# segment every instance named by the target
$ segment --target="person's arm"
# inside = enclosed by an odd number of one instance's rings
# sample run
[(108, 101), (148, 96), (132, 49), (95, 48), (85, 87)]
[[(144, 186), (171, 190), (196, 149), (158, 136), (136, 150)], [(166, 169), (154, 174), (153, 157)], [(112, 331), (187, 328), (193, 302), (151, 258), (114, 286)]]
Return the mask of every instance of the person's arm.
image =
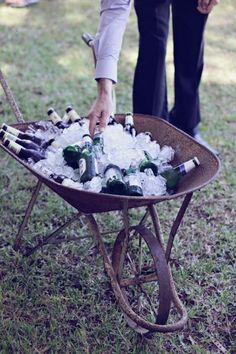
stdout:
[(93, 135), (97, 120), (100, 122), (100, 130), (104, 129), (107, 123), (107, 119), (112, 112), (112, 85), (117, 82), (117, 65), (121, 48), (123, 36), (130, 11), (131, 5), (131, 0), (101, 0), (101, 16), (98, 31), (94, 41), (94, 47), (96, 59), (95, 79), (97, 80), (98, 90), (98, 95), (89, 112), (90, 126), (90, 133)]
[(216, 5), (221, 1), (219, 0), (198, 0), (198, 5), (197, 7), (198, 11), (202, 13), (203, 14), (209, 14), (211, 12), (215, 5)]

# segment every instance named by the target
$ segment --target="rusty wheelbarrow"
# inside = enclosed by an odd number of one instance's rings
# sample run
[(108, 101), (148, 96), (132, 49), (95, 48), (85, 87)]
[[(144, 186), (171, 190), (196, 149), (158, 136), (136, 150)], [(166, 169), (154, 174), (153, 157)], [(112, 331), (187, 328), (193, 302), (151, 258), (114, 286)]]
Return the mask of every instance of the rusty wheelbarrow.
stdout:
[[(15, 239), (14, 249), (20, 251), (27, 257), (56, 237), (59, 233), (73, 222), (81, 218), (85, 219), (94, 236), (101, 255), (103, 259), (104, 267), (108, 276), (118, 304), (123, 312), (128, 323), (134, 330), (143, 334), (155, 332), (171, 332), (182, 329), (187, 321), (187, 312), (179, 298), (175, 288), (169, 264), (170, 255), (176, 233), (194, 192), (202, 188), (212, 181), (218, 173), (220, 164), (218, 158), (206, 148), (184, 133), (163, 120), (152, 116), (135, 114), (134, 119), (137, 132), (149, 130), (160, 145), (170, 145), (175, 149), (176, 153), (173, 165), (177, 165), (197, 155), (201, 165), (183, 178), (176, 193), (172, 195), (143, 197), (121, 196), (83, 191), (63, 186), (39, 172), (35, 171), (32, 167), (1, 144), (0, 147), (34, 175), (38, 180)], [(43, 183), (76, 209), (78, 213), (38, 244), (25, 252), (22, 246), (23, 232)], [(94, 214), (107, 212), (118, 211), (122, 214), (123, 224), (114, 243), (112, 254), (108, 255), (96, 218)], [(164, 244), (159, 217), (155, 205), (173, 199), (182, 197), (183, 201), (171, 228), (167, 244)], [(12, 125), (22, 131), (26, 130), (30, 124), (34, 124), (37, 122), (25, 122), (8, 85), (0, 70), (0, 81), (18, 122)], [(129, 214), (129, 209), (142, 207), (145, 211), (138, 225), (130, 225)], [(119, 122), (124, 123), (124, 114), (117, 114), (116, 118)], [(170, 308), (175, 308), (174, 319), (169, 320)], [(145, 226), (148, 217), (151, 221), (152, 227)]]

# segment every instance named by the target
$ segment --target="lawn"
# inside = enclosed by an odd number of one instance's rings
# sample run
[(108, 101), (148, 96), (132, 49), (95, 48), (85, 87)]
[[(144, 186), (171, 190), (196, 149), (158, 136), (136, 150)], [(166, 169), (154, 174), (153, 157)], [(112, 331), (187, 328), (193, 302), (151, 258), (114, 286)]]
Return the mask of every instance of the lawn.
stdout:
[[(236, 333), (235, 276), (236, 173), (235, 151), (236, 147), (236, 72), (235, 52), (236, 48), (236, 0), (222, 0), (209, 19), (206, 33), (205, 68), (201, 88), (202, 116), (202, 136), (220, 151), (221, 171), (217, 179), (199, 192), (195, 193), (177, 235), (171, 257), (171, 265), (178, 292), (188, 311), (189, 320), (184, 329), (173, 334), (157, 334), (147, 342), (128, 327), (122, 313), (117, 305), (107, 277), (104, 272), (101, 257), (95, 252), (89, 237), (80, 241), (48, 245), (27, 259), (11, 247), (37, 179), (1, 150), (0, 195), (0, 212), (1, 216), (0, 241), (0, 353), (89, 353), (93, 354), (124, 353), (236, 353), (235, 337)], [(46, 118), (47, 107), (51, 105), (62, 114), (67, 104), (71, 102), (81, 115), (86, 115), (96, 95), (96, 85), (93, 79), (93, 61), (90, 51), (81, 40), (81, 34), (86, 31), (95, 34), (98, 22), (99, 1), (91, 5), (85, 0), (43, 0), (35, 7), (23, 9), (12, 9), (0, 4), (0, 66), (16, 98), (26, 121)], [(75, 210), (44, 186), (26, 229), (25, 238), (29, 244), (33, 244), (35, 238), (41, 238), (68, 218)], [(119, 83), (117, 87), (117, 113), (132, 110), (131, 98), (132, 79), (137, 53), (138, 40), (135, 15), (132, 11), (125, 37), (119, 65)], [(166, 235), (179, 207), (181, 199), (158, 205), (164, 233)], [(0, 88), (0, 122), (14, 123), (15, 119)], [(173, 102), (173, 72), (171, 34), (167, 56), (169, 103)], [(111, 213), (97, 216), (102, 230), (117, 226), (117, 216)], [(79, 224), (75, 224), (63, 236), (71, 237), (87, 235), (87, 229), (79, 230)], [(132, 220), (137, 220), (142, 210), (132, 210)], [(106, 237), (105, 244), (111, 250), (114, 239)]]

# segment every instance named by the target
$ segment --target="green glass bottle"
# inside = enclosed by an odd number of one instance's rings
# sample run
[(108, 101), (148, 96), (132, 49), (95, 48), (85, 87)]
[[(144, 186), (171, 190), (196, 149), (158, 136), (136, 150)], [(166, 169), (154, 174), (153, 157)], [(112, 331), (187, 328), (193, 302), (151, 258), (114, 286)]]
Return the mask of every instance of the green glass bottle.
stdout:
[(69, 127), (69, 124), (65, 123), (62, 119), (52, 107), (50, 108), (49, 108), (47, 113), (49, 117), (49, 118), (55, 126), (56, 126), (60, 129), (64, 129)]
[(113, 164), (109, 164), (104, 171), (104, 181), (105, 191), (110, 194), (113, 194), (122, 195), (126, 194), (127, 190), (126, 184), (123, 178), (122, 172), (119, 166)]
[(26, 149), (20, 145), (13, 141), (8, 140), (10, 139), (5, 139), (3, 143), (7, 148), (13, 152), (19, 157), (23, 159), (28, 160), (29, 158), (33, 159), (34, 162), (37, 162), (45, 158), (44, 154), (38, 151), (30, 149)]
[(78, 167), (78, 162), (80, 157), (81, 151), (81, 147), (78, 142), (74, 144), (69, 145), (63, 149), (63, 157), (67, 163), (67, 165), (75, 169), (79, 168)]
[(93, 148), (95, 155), (98, 160), (100, 160), (102, 155), (103, 155), (104, 151), (103, 152), (104, 147), (104, 143), (103, 132), (97, 131), (96, 130), (93, 139)]
[(142, 188), (141, 181), (138, 175), (138, 169), (131, 165), (129, 169), (125, 171), (125, 177), (124, 179), (127, 185), (127, 194), (131, 196), (143, 196), (143, 192)]
[(97, 162), (95, 156), (95, 154), (92, 147), (92, 139), (90, 135), (88, 134), (84, 134), (82, 140), (82, 144), (80, 156), (78, 164), (79, 164), (80, 183), (84, 183), (88, 181), (89, 181), (98, 174)]
[(137, 133), (135, 129), (134, 124), (133, 114), (131, 112), (127, 112), (129, 113), (126, 113), (125, 119), (125, 123), (124, 130), (125, 131), (131, 135), (133, 137), (134, 137), (138, 134)]
[(177, 191), (178, 185), (183, 176), (185, 175), (196, 167), (200, 165), (200, 163), (197, 157), (194, 157), (194, 158), (183, 163), (176, 167), (168, 169), (160, 173), (160, 175), (166, 179), (166, 185), (167, 191), (169, 194), (173, 194)]
[(144, 151), (145, 157), (146, 158), (142, 161), (141, 162), (139, 166), (140, 172), (145, 172), (146, 169), (150, 169), (152, 170), (154, 175), (157, 176), (158, 172), (158, 168), (156, 164), (153, 161), (150, 155), (150, 154), (147, 153), (149, 152)]
[(20, 139), (29, 140), (34, 142), (39, 145), (42, 145), (43, 142), (42, 139), (41, 139), (37, 137), (33, 134), (23, 132), (19, 130), (4, 123), (3, 123), (1, 127), (2, 129), (3, 130), (19, 138)]

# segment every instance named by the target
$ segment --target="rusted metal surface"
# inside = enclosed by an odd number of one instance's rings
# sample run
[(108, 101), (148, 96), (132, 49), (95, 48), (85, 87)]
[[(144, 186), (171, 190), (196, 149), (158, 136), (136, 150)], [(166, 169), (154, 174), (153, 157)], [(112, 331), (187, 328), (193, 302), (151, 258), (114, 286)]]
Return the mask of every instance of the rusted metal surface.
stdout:
[[(130, 227), (128, 236), (123, 229), (120, 233), (119, 233), (114, 245), (113, 249), (112, 260), (112, 264), (119, 283), (122, 281), (123, 272), (126, 265), (125, 259), (127, 258), (127, 255), (132, 253), (132, 250), (129, 249), (129, 238), (132, 238), (131, 231), (133, 230), (137, 231), (142, 237), (148, 247), (150, 257), (155, 268), (155, 273), (156, 273), (159, 285), (159, 292), (153, 295), (159, 298), (159, 306), (156, 310), (156, 323), (161, 324), (165, 324), (167, 320), (169, 314), (171, 297), (170, 288), (170, 284), (168, 268), (164, 253), (162, 248), (156, 237), (143, 225), (141, 225), (134, 227)], [(137, 282), (137, 286), (141, 287), (140, 296), (142, 292), (145, 297), (145, 292), (142, 288), (145, 281), (145, 277), (142, 277), (142, 268), (137, 270), (137, 264), (133, 270)], [(123, 288), (122, 291), (125, 292), (124, 283), (122, 285)], [(129, 259), (126, 261), (131, 262), (135, 260), (133, 260)]]

